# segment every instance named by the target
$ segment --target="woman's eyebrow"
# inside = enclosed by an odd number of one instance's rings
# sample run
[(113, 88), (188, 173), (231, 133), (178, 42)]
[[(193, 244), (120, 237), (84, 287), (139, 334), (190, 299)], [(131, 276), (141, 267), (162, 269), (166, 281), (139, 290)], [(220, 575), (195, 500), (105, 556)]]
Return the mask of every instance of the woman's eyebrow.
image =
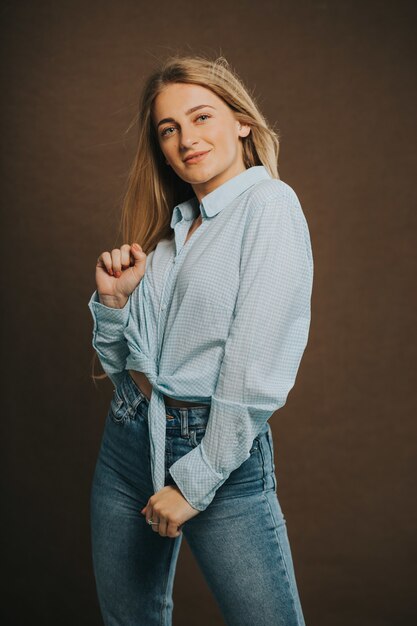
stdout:
[[(199, 109), (206, 107), (208, 107), (214, 109), (216, 108), (212, 106), (206, 104), (202, 104), (193, 107), (186, 111), (185, 114), (188, 115)], [(169, 122), (175, 122), (175, 118), (165, 118), (161, 120), (160, 120), (157, 125), (157, 129), (162, 123)]]

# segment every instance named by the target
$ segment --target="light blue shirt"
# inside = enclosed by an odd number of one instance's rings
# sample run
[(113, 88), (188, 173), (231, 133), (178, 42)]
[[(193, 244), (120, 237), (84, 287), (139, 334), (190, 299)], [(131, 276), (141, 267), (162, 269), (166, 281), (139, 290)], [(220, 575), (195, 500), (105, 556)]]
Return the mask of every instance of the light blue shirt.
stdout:
[[(309, 334), (313, 272), (313, 259), (308, 226), (297, 195), (287, 183), (271, 177), (265, 166), (253, 166), (225, 182), (198, 201), (196, 196), (174, 207), (171, 222), (175, 238), (162, 240), (148, 255), (145, 275), (122, 310), (100, 304), (96, 290), (88, 303), (94, 322), (92, 343), (104, 370), (117, 387), (126, 368), (145, 373), (153, 387), (148, 410), (153, 485), (156, 493), (164, 486), (166, 410), (163, 395), (190, 402), (211, 404), (208, 425), (200, 444), (174, 463), (169, 470), (176, 484), (191, 506), (201, 511), (207, 507), (229, 475), (247, 459), (254, 439), (272, 414), (286, 403), (287, 395), (293, 386)], [(201, 211), (202, 223), (184, 244), (191, 222)]]

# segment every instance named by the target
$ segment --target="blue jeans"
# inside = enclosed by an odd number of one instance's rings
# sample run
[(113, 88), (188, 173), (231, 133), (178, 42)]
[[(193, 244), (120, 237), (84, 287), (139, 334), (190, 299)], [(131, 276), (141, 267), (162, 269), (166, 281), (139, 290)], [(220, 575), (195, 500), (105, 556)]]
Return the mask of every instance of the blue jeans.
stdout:
[[(184, 535), (228, 626), (305, 626), (295, 576), (285, 519), (277, 498), (272, 433), (268, 422), (254, 441), (248, 459), (227, 478), (208, 507), (182, 525), (182, 535), (175, 538), (163, 537), (153, 530), (140, 511), (153, 493), (150, 466), (150, 452), (147, 417), (149, 403), (126, 370), (126, 374), (114, 393), (107, 416), (91, 488), (91, 528), (93, 565), (99, 604), (105, 626), (171, 626), (173, 607), (172, 593), (177, 560)], [(172, 463), (198, 445), (204, 434), (210, 410), (208, 406), (177, 408), (167, 406), (166, 435), (166, 484), (174, 484), (168, 470)]]

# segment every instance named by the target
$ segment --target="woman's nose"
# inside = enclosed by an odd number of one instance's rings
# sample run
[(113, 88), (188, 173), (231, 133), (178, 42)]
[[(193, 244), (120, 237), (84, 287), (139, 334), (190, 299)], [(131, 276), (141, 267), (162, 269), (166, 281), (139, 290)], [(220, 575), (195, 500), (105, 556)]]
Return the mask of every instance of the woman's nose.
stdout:
[(190, 131), (185, 131), (187, 132), (182, 132), (180, 135), (180, 143), (183, 147), (187, 147), (187, 148), (198, 142), (198, 138), (194, 133)]

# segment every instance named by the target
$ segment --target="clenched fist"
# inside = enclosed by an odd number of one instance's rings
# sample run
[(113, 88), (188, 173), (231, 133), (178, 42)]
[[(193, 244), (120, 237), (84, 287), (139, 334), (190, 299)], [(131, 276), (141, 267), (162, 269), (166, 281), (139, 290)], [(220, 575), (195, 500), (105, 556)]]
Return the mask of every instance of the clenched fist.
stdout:
[(96, 284), (101, 303), (107, 306), (118, 308), (123, 308), (126, 303), (128, 298), (140, 282), (145, 273), (147, 256), (138, 243), (130, 244), (123, 244), (120, 249), (113, 249), (111, 252), (105, 251), (98, 257), (96, 267)]

